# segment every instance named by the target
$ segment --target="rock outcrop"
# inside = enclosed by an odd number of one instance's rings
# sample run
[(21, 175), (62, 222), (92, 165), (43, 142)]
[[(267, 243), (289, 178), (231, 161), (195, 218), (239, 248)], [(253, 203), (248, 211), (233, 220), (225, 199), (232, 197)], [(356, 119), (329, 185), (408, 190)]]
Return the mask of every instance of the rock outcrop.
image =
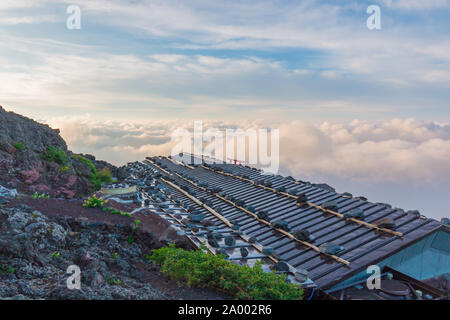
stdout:
[[(12, 112), (7, 112), (0, 105), (0, 185), (16, 189), (21, 192), (28, 193), (36, 192), (49, 194), (52, 196), (69, 198), (85, 196), (89, 190), (89, 178), (91, 174), (91, 168), (77, 158), (70, 157), (74, 154), (69, 150), (58, 129), (53, 129), (46, 125)], [(93, 163), (98, 170), (107, 167), (114, 176), (117, 170), (115, 166), (103, 161), (97, 161), (93, 155), (82, 155)], [(64, 160), (53, 161), (48, 159), (48, 153), (49, 147), (63, 155)]]
[[(153, 249), (172, 243), (178, 244), (187, 249), (192, 249), (185, 236), (175, 234), (166, 220), (151, 212), (138, 213), (131, 218), (118, 215), (111, 216), (98, 209), (82, 208), (82, 200), (17, 198), (15, 192), (2, 187), (0, 191), (0, 224), (0, 300), (21, 300), (25, 299), (64, 300), (70, 299), (99, 300), (112, 299), (116, 300), (167, 299), (222, 299), (223, 297), (212, 290), (200, 288), (196, 289), (170, 281), (159, 272), (159, 268), (147, 259)], [(68, 280), (71, 275), (68, 271), (73, 265), (80, 269), (80, 288), (68, 287)], [(133, 229), (134, 219), (139, 219), (141, 223), (139, 229)]]
[[(129, 230), (126, 226), (110, 226), (79, 221), (72, 219), (48, 217), (25, 206), (16, 208), (0, 209), (0, 297), (18, 299), (164, 299), (164, 293), (154, 289), (151, 285), (141, 282), (145, 275), (145, 269), (138, 267), (152, 265), (143, 258), (143, 254), (150, 251), (137, 241), (131, 244), (126, 241)], [(72, 265), (81, 267), (81, 290), (70, 290), (67, 285), (67, 268)]]

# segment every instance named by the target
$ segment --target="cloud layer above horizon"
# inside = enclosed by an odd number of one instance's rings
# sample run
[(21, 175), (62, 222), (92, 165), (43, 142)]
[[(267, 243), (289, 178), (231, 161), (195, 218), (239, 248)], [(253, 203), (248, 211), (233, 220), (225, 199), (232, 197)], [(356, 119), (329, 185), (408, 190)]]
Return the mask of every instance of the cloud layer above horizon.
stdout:
[[(337, 187), (339, 191), (352, 191), (358, 194), (366, 192), (379, 201), (390, 201), (406, 208), (422, 208), (429, 215), (439, 218), (449, 214), (442, 208), (448, 208), (450, 201), (446, 195), (450, 190), (450, 167), (447, 162), (450, 157), (450, 123), (443, 123), (410, 119), (394, 119), (386, 122), (378, 121), (355, 120), (348, 122), (324, 122), (314, 125), (310, 123), (296, 120), (281, 123), (264, 121), (207, 121), (203, 123), (203, 131), (213, 127), (222, 130), (229, 128), (253, 129), (262, 128), (278, 128), (280, 132), (280, 174), (295, 176), (300, 179), (328, 183)], [(94, 154), (99, 158), (121, 166), (128, 161), (143, 160), (146, 156), (161, 155), (170, 155), (176, 141), (171, 141), (171, 135), (176, 129), (183, 128), (191, 131), (194, 123), (183, 121), (156, 121), (141, 123), (118, 122), (114, 121), (101, 122), (88, 115), (75, 117), (59, 117), (50, 119), (46, 122), (53, 127), (58, 127), (72, 150), (76, 152)], [(413, 194), (418, 194), (414, 200), (408, 197)], [(439, 199), (437, 203), (431, 204), (433, 198)]]
[[(202, 129), (216, 128), (225, 132), (226, 128), (256, 129), (261, 128), (272, 128), (280, 130), (280, 158), (281, 170), (297, 176), (308, 178), (333, 175), (340, 178), (363, 181), (398, 181), (415, 184), (447, 182), (450, 175), (450, 167), (447, 162), (450, 157), (450, 123), (442, 123), (409, 119), (395, 119), (385, 122), (373, 122), (362, 120), (355, 120), (345, 123), (323, 122), (317, 125), (297, 120), (281, 123), (265, 121), (205, 121)], [(74, 151), (94, 154), (117, 165), (155, 155), (170, 155), (173, 148), (179, 141), (171, 141), (171, 136), (174, 131), (181, 128), (192, 131), (194, 122), (178, 121), (157, 121), (141, 123), (115, 122), (116, 121), (100, 122), (88, 114), (83, 116), (54, 118), (47, 121), (50, 126), (60, 128), (61, 134)]]

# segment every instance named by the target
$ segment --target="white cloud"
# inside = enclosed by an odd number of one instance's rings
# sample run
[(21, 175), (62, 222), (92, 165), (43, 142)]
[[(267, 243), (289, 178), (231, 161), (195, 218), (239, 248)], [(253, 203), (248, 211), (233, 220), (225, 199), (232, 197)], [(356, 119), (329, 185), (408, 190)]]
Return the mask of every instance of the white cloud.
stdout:
[(295, 124), (286, 124), (281, 126), (281, 145), (286, 147), (281, 154), (282, 160), (294, 174), (306, 174), (310, 176), (330, 176), (353, 180), (364, 181), (368, 183), (384, 181), (420, 184), (421, 183), (440, 183), (448, 181), (450, 174), (450, 167), (447, 160), (450, 155), (450, 125), (406, 119), (394, 119), (386, 122), (378, 123), (357, 120), (344, 124), (337, 124), (323, 123), (317, 127), (312, 127), (301, 123)]
[[(101, 110), (122, 103), (135, 110), (166, 109), (202, 110), (210, 104), (217, 106), (216, 111), (220, 112), (240, 104), (241, 109), (257, 106), (273, 113), (276, 108), (300, 111), (311, 105), (310, 114), (316, 115), (338, 101), (343, 112), (354, 111), (357, 118), (368, 109), (391, 110), (396, 111), (407, 105), (415, 107), (438, 100), (444, 104), (441, 97), (450, 84), (450, 42), (432, 27), (394, 24), (378, 32), (369, 32), (364, 24), (366, 14), (363, 4), (340, 4), (305, 1), (293, 3), (262, 1), (256, 7), (253, 2), (208, 1), (200, 0), (181, 3), (177, 1), (85, 1), (79, 0), (85, 18), (107, 27), (111, 25), (131, 34), (138, 33), (145, 43), (152, 43), (153, 39), (163, 40), (157, 54), (138, 54), (125, 43), (119, 48), (126, 53), (114, 53), (118, 43), (107, 44), (107, 40), (100, 45), (77, 44), (56, 40), (55, 34), (46, 34), (48, 39), (29, 38), (0, 32), (0, 60), (6, 62), (0, 71), (0, 101), (4, 104), (30, 109), (39, 107)], [(46, 17), (48, 9), (61, 8), (72, 1), (43, 0), (39, 1), (3, 1), (1, 14), (7, 15), (9, 23), (24, 21), (35, 22)], [(263, 59), (240, 54), (217, 57), (214, 49), (241, 49), (274, 53), (272, 58)], [(299, 50), (300, 66), (289, 66), (284, 59), (285, 48)], [(208, 54), (194, 55), (188, 50), (186, 54), (167, 54), (175, 48), (202, 48), (210, 50)], [(368, 87), (374, 87), (373, 92), (383, 91), (384, 102), (375, 104), (374, 94)], [(410, 95), (417, 88), (424, 91), (423, 101), (419, 101)], [(395, 93), (393, 100), (388, 93), (393, 87), (405, 91)], [(303, 50), (314, 52), (311, 59), (303, 56)], [(61, 22), (67, 16), (61, 9)], [(294, 65), (298, 62), (296, 58), (288, 58)], [(359, 11), (362, 19), (354, 18)], [(35, 12), (31, 19), (29, 12)]]
[[(223, 130), (230, 128), (280, 128), (280, 169), (282, 174), (295, 176), (300, 179), (327, 183), (337, 188), (338, 192), (349, 191), (356, 195), (366, 195), (373, 201), (387, 202), (408, 209), (420, 209), (424, 214), (438, 218), (448, 215), (449, 198), (445, 196), (450, 189), (450, 167), (447, 162), (450, 157), (450, 123), (429, 122), (410, 119), (394, 119), (382, 122), (359, 120), (337, 123), (324, 122), (317, 124), (295, 121), (281, 123), (266, 119), (260, 120), (222, 121), (203, 121), (203, 130), (213, 127)], [(50, 125), (61, 129), (61, 134), (74, 152), (89, 153), (118, 165), (156, 155), (169, 155), (176, 142), (170, 142), (171, 133), (179, 128), (192, 130), (193, 122), (184, 120), (127, 122), (101, 121), (89, 115), (83, 115), (76, 117), (58, 117), (46, 120)]]
[[(111, 105), (121, 104), (132, 111), (126, 116), (136, 115), (135, 120), (140, 112), (159, 110), (166, 113), (176, 109), (178, 116), (203, 117), (207, 114), (212, 117), (219, 115), (230, 117), (239, 113), (245, 116), (253, 116), (256, 108), (259, 116), (267, 115), (279, 118), (285, 115), (278, 110), (297, 113), (306, 112), (312, 114), (333, 109), (340, 112), (367, 112), (372, 109), (377, 112), (383, 112), (383, 108), (367, 103), (363, 106), (353, 101), (322, 98), (316, 99), (294, 92), (286, 96), (278, 95), (278, 88), (283, 89), (287, 86), (301, 86), (305, 83), (309, 83), (308, 77), (314, 77), (314, 72), (299, 70), (291, 71), (282, 66), (281, 62), (253, 57), (231, 58), (221, 58), (202, 55), (159, 54), (142, 57), (136, 55), (100, 54), (95, 57), (86, 54), (76, 55), (70, 53), (75, 47), (69, 47), (66, 53), (48, 53), (37, 51), (33, 58), (37, 59), (37, 63), (17, 64), (6, 62), (0, 73), (0, 82), (4, 83), (0, 90), (0, 101), (5, 105), (34, 108), (52, 108), (72, 110), (109, 111), (112, 116)], [(17, 47), (22, 48), (23, 42), (16, 41)], [(89, 49), (80, 47), (74, 50), (84, 51)], [(49, 47), (59, 44), (49, 43)]]
[[(450, 157), (450, 124), (420, 121), (412, 119), (394, 119), (384, 122), (374, 122), (355, 120), (345, 123), (333, 123), (325, 122), (315, 125), (299, 121), (279, 123), (268, 120), (240, 121), (204, 121), (204, 130), (211, 127), (222, 128), (280, 128), (280, 165), (284, 171), (303, 178), (321, 177), (334, 177), (370, 183), (385, 181), (418, 184), (425, 183), (436, 184), (448, 181), (450, 177), (450, 167), (447, 162)], [(118, 164), (129, 161), (142, 159), (150, 155), (169, 154), (174, 144), (170, 140), (172, 132), (179, 128), (192, 129), (193, 123), (182, 120), (176, 121), (154, 121), (138, 123), (103, 122), (95, 120), (89, 115), (75, 118), (53, 118), (48, 121), (50, 125), (60, 128), (63, 136), (74, 151), (92, 153)]]
[(0, 25), (5, 25), (14, 26), (20, 24), (32, 24), (46, 22), (54, 22), (57, 20), (52, 16), (41, 16), (37, 17), (29, 16), (16, 17), (0, 16)]
[[(147, 32), (148, 36), (171, 40), (166, 46), (179, 48), (230, 49), (259, 49), (264, 50), (282, 47), (318, 50), (328, 55), (314, 67), (341, 71), (358, 75), (371, 75), (371, 81), (411, 84), (423, 81), (446, 85), (448, 77), (432, 76), (443, 69), (449, 69), (450, 59), (450, 44), (445, 36), (439, 36), (441, 30), (439, 24), (422, 26), (411, 24), (393, 24), (378, 32), (370, 32), (364, 26), (366, 15), (364, 4), (354, 3), (340, 4), (312, 1), (303, 1), (299, 3), (281, 3), (269, 1), (260, 1), (256, 7), (253, 2), (208, 1), (200, 0), (183, 3), (176, 1), (139, 1), (135, 2), (103, 0), (93, 1), (80, 0), (78, 3), (87, 17), (93, 17), (99, 24), (116, 26), (135, 34), (136, 30)], [(448, 6), (448, 0), (399, 0), (382, 2), (385, 6), (399, 8), (440, 8)], [(38, 3), (47, 8), (63, 3), (70, 4), (71, 0), (63, 1), (46, 0)], [(159, 54), (159, 59), (177, 59), (176, 55)], [(23, 7), (30, 2), (22, 2), (18, 5), (11, 1), (8, 7), (15, 6)], [(19, 14), (8, 18), (16, 21), (23, 19)], [(442, 59), (441, 66), (435, 66), (435, 57)], [(426, 70), (433, 75), (422, 76)], [(32, 18), (39, 19), (39, 14)], [(393, 21), (392, 17), (385, 20)]]
[(396, 9), (411, 10), (420, 10), (435, 9), (439, 9), (443, 8), (450, 7), (450, 0), (425, 0), (427, 1), (421, 0), (379, 0), (382, 4)]

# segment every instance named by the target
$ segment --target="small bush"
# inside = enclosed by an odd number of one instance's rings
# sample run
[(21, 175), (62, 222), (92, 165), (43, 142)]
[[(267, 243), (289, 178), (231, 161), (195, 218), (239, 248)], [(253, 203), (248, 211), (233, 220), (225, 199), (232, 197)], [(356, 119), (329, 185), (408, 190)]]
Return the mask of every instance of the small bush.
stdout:
[(89, 177), (89, 180), (91, 191), (95, 191), (100, 189), (101, 185), (104, 183), (112, 183), (114, 180), (111, 173), (109, 169), (105, 167), (99, 171), (98, 172), (96, 168), (92, 161), (80, 155), (72, 155), (70, 158), (79, 160), (81, 162), (86, 165), (91, 169), (91, 173)]
[(141, 221), (137, 219), (134, 220), (133, 232), (137, 230), (141, 224)]
[(107, 276), (106, 281), (109, 285), (116, 285), (121, 286), (122, 284), (122, 280), (110, 277), (108, 277)]
[(120, 211), (120, 215), (122, 216), (126, 216), (132, 218), (133, 218), (133, 214), (132, 216), (131, 214), (126, 212)]
[(15, 268), (11, 267), (8, 268), (8, 267), (2, 265), (1, 267), (0, 265), (0, 274), (1, 276), (4, 272), (8, 273), (13, 274), (15, 273)]
[(60, 165), (64, 165), (67, 161), (67, 156), (64, 150), (51, 146), (49, 146), (45, 155), (44, 154), (44, 159), (50, 162), (54, 162), (60, 164)]
[(107, 167), (103, 167), (97, 174), (97, 180), (101, 181), (101, 183), (111, 183), (113, 182), (113, 178), (111, 173), (109, 169)]
[(92, 172), (89, 178), (90, 186), (95, 190), (96, 190), (100, 189), (102, 184), (105, 183), (111, 183), (114, 181), (109, 169), (105, 167), (105, 168), (101, 169), (103, 170)]
[(13, 145), (16, 150), (21, 151), (24, 149), (24, 144), (20, 142), (15, 142)]
[(61, 166), (60, 169), (60, 171), (64, 173), (68, 171), (69, 171), (69, 167), (67, 166)]
[(46, 195), (45, 193), (39, 194), (36, 192), (32, 195), (32, 199), (50, 199), (50, 195)]
[(83, 207), (90, 208), (104, 208), (105, 204), (109, 201), (105, 200), (104, 201), (101, 197), (99, 198), (94, 195), (94, 196), (89, 197), (88, 199), (84, 201), (83, 206)]
[(91, 170), (91, 171), (95, 172), (97, 171), (96, 168), (92, 162), (88, 159), (80, 155), (71, 155), (70, 158), (72, 159), (76, 159), (78, 160), (89, 167)]
[(254, 267), (244, 266), (240, 266), (224, 259), (222, 255), (216, 256), (206, 253), (201, 250), (193, 251), (188, 251), (176, 248), (172, 244), (169, 247), (153, 250), (152, 255), (148, 259), (160, 265), (161, 265), (161, 272), (177, 281), (186, 281), (188, 285), (202, 287), (212, 287), (230, 294), (239, 299), (263, 299), (302, 300), (303, 291), (300, 287), (292, 283), (286, 281), (286, 275), (278, 275), (273, 272), (269, 273), (264, 272), (261, 267), (261, 263), (257, 262)]
[(109, 213), (113, 215), (117, 215), (121, 213), (121, 211), (117, 209), (113, 208), (108, 208), (110, 209), (109, 212)]

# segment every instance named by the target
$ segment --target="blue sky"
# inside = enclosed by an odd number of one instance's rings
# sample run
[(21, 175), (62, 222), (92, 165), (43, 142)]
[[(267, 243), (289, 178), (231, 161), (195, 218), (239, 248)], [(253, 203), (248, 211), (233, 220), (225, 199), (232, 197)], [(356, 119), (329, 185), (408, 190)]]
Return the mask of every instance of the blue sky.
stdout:
[[(139, 110), (167, 109), (157, 117), (180, 115), (195, 118), (198, 114), (192, 111), (204, 101), (222, 99), (240, 102), (232, 111), (244, 115), (256, 108), (260, 110), (276, 108), (284, 111), (281, 118), (306, 117), (312, 120), (357, 118), (384, 119), (395, 117), (412, 117), (424, 119), (449, 119), (448, 101), (450, 97), (449, 6), (446, 0), (415, 1), (259, 1), (257, 6), (253, 1), (61, 1), (48, 0), (33, 1), (1, 1), (0, 14), (1, 59), (12, 65), (7, 71), (19, 78), (25, 67), (35, 80), (44, 82), (34, 92), (14, 82), (17, 97), (10, 94), (1, 96), (3, 102), (28, 111), (37, 103), (48, 110), (40, 109), (39, 114), (75, 114), (89, 104), (89, 112), (100, 112), (107, 107), (113, 117), (141, 118), (123, 112), (123, 103), (107, 97), (109, 91), (136, 97), (134, 102), (127, 99), (127, 107)], [(82, 30), (67, 30), (65, 9), (71, 4), (79, 5), (82, 15)], [(366, 7), (375, 3), (381, 7), (382, 30), (368, 30)], [(51, 104), (45, 90), (68, 98), (64, 105), (54, 98)], [(90, 72), (84, 70), (100, 63), (104, 65)], [(54, 79), (65, 77), (70, 84), (64, 84)], [(333, 111), (326, 107), (330, 104), (341, 106)], [(111, 80), (109, 72), (122, 73)], [(167, 56), (166, 60), (154, 59), (156, 55)], [(33, 105), (23, 101), (28, 97), (33, 100)], [(136, 72), (140, 65), (146, 65), (146, 69)], [(179, 61), (170, 60), (169, 56), (180, 57)], [(228, 109), (230, 104), (224, 103), (221, 107)], [(92, 81), (91, 90), (85, 88)]]
[[(285, 145), (281, 147), (282, 170), (300, 177), (329, 182), (344, 191), (361, 194), (411, 209), (418, 208), (436, 217), (448, 215), (450, 186), (450, 167), (447, 160), (450, 154), (450, 0), (293, 1), (243, 1), (201, 0), (178, 1), (122, 0), (1, 0), (0, 8), (0, 104), (6, 108), (60, 127), (64, 137), (75, 151), (90, 152), (116, 163), (139, 159), (146, 155), (166, 152), (171, 149), (167, 141), (171, 128), (192, 125), (192, 120), (204, 120), (216, 125), (281, 127)], [(381, 30), (369, 30), (366, 25), (368, 5), (377, 4), (381, 10)], [(81, 10), (81, 30), (69, 30), (66, 26), (68, 5), (78, 5)], [(305, 155), (301, 148), (308, 150), (316, 158)]]

